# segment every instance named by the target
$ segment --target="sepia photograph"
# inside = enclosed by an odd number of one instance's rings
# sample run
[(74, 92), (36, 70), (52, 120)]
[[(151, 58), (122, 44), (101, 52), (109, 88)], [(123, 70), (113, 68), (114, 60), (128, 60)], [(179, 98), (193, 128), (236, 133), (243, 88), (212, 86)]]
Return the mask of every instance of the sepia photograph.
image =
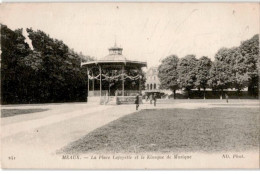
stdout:
[(138, 169), (259, 169), (259, 129), (260, 124), (259, 85), (260, 55), (259, 51), (260, 3), (206, 3), (112, 2), (87, 3), (0, 3), (1, 43), (0, 47), (1, 87), (1, 168), (6, 169)]

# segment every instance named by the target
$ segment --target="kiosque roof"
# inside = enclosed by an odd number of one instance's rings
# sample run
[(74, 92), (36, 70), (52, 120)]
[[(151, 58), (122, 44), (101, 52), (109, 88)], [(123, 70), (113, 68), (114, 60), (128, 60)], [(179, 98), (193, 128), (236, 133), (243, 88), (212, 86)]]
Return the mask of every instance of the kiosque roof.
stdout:
[(127, 61), (126, 57), (122, 55), (116, 54), (110, 54), (106, 56), (100, 59), (100, 60), (115, 61)]
[(98, 60), (94, 61), (85, 62), (80, 65), (88, 65), (90, 66), (96, 64), (94, 65), (101, 64), (122, 64), (122, 63), (126, 65), (126, 64), (130, 64), (134, 65), (134, 64), (140, 67), (146, 67), (147, 65), (147, 63), (145, 62), (137, 61), (133, 61), (129, 60), (123, 55), (122, 54), (122, 48), (116, 46), (109, 48), (109, 55), (106, 56)]

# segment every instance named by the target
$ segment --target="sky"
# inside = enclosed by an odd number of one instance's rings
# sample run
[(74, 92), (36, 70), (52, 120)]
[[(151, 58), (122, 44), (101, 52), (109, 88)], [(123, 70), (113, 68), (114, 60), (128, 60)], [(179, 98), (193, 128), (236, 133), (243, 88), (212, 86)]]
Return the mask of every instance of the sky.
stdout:
[(10, 3), (10, 4), (0, 4), (0, 22), (12, 29), (23, 28), (29, 28), (42, 30), (54, 38), (61, 40), (71, 48), (86, 55), (94, 56), (98, 59), (107, 55), (109, 47), (113, 46), (116, 40), (117, 45), (123, 47), (123, 54), (127, 59), (132, 60), (147, 61), (148, 67), (154, 66), (158, 66), (161, 60), (170, 55), (174, 54), (181, 58), (189, 54), (194, 54), (198, 58), (203, 56), (207, 56), (213, 60), (215, 54), (220, 48), (225, 47), (229, 48), (240, 45), (241, 41), (246, 40), (259, 33), (260, 17), (259, 15), (260, 7), (259, 3), (44, 3)]

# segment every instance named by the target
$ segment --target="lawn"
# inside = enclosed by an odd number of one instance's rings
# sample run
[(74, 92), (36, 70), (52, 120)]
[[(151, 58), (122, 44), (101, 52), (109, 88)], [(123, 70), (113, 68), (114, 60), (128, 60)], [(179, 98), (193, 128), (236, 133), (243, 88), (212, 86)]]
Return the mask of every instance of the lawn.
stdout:
[(109, 153), (131, 153), (154, 152), (203, 152), (208, 153), (230, 151), (257, 150), (259, 144), (258, 141), (258, 116), (259, 112), (258, 108), (203, 108), (199, 109), (170, 109), (144, 110), (123, 117), (95, 130), (87, 135), (63, 148), (60, 152), (72, 154), (108, 152)]
[(1, 117), (3, 117), (1, 118), (14, 116), (22, 114), (27, 114), (31, 113), (40, 112), (46, 111), (49, 109), (2, 109), (1, 112)]

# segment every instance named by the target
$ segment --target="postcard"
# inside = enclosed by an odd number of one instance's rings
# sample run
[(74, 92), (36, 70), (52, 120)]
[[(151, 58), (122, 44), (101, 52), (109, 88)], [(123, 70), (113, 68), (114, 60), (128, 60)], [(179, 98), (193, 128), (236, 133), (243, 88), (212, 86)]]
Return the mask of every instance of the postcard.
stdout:
[(259, 55), (260, 7), (259, 3), (151, 3), (102, 2), (98, 3), (2, 3), (0, 7), (1, 41), (1, 166), (4, 169), (215, 169), (259, 169)]

